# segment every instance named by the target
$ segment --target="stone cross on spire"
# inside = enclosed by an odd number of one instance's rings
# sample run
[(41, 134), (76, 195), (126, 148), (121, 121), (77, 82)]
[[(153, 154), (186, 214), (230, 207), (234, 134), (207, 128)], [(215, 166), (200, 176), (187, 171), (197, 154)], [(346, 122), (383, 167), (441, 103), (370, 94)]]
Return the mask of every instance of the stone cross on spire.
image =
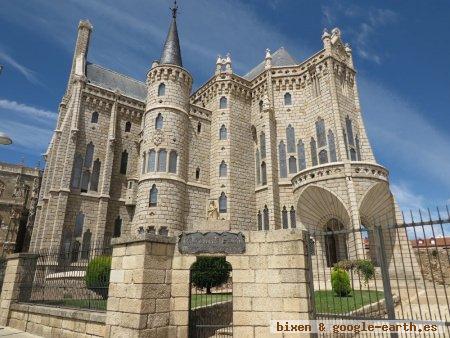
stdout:
[(171, 9), (173, 19), (165, 42), (164, 47), (160, 61), (160, 64), (169, 64), (178, 66), (182, 67), (182, 62), (181, 53), (178, 34), (177, 29), (176, 19), (178, 10), (177, 1), (175, 0), (174, 5)]
[(169, 8), (172, 10), (172, 15), (174, 19), (176, 18), (177, 14), (178, 7), (177, 2), (177, 0), (174, 0), (174, 4), (173, 7)]

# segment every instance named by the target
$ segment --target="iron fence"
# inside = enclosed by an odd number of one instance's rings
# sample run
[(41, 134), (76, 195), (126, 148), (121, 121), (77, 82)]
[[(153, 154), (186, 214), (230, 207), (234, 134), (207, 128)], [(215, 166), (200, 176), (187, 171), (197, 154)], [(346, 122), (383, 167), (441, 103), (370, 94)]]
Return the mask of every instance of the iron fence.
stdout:
[(73, 308), (82, 308), (100, 310), (106, 310), (112, 250), (110, 247), (104, 247), (102, 242), (82, 250), (76, 242), (74, 245), (66, 246), (61, 251), (43, 250), (36, 252), (36, 257), (27, 259), (25, 263), (24, 279), (21, 281), (19, 297), (20, 302), (34, 303), (55, 306)]

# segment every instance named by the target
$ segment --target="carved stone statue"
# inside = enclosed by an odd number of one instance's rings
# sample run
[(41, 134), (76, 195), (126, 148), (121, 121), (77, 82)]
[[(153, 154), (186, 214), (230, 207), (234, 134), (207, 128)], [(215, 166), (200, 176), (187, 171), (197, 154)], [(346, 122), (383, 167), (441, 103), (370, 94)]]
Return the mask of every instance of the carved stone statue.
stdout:
[(210, 203), (208, 209), (208, 217), (206, 218), (216, 220), (219, 218), (219, 213), (217, 207), (215, 203), (215, 201), (210, 201)]

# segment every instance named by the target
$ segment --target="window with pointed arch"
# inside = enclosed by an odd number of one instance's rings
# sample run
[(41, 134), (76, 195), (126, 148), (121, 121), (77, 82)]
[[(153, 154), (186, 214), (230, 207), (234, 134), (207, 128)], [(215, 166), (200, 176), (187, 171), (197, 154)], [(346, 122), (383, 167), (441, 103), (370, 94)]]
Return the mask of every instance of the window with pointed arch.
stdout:
[(126, 174), (127, 172), (128, 158), (128, 154), (127, 150), (124, 150), (122, 153), (121, 157), (120, 168), (120, 173), (122, 174)]
[(227, 177), (227, 165), (223, 159), (219, 167), (219, 177)]
[(316, 166), (318, 164), (317, 155), (317, 149), (316, 142), (314, 138), (311, 138), (310, 145), (311, 158), (312, 166)]
[(227, 197), (225, 193), (223, 192), (222, 192), (219, 198), (219, 213), (227, 213)]
[(251, 132), (253, 141), (257, 144), (258, 143), (257, 136), (257, 131), (255, 126), (253, 124), (251, 127)]
[(96, 111), (92, 113), (91, 118), (91, 123), (97, 124), (98, 122), (99, 117), (99, 113)]
[(122, 222), (122, 218), (119, 216), (117, 216), (116, 220), (115, 218), (113, 233), (113, 238), (116, 238), (121, 236)]
[(353, 130), (352, 121), (348, 115), (346, 118), (346, 127), (348, 138), (348, 142), (350, 145), (354, 145), (354, 139)]
[(319, 152), (319, 164), (324, 164), (328, 163), (328, 154), (326, 150), (324, 149)]
[(91, 176), (90, 170), (84, 170), (82, 174), (81, 183), (81, 187), (80, 191), (83, 193), (85, 193), (88, 191), (89, 187), (90, 180)]
[(220, 99), (219, 106), (220, 109), (226, 109), (228, 106), (228, 101), (226, 97), (224, 96), (223, 95)]
[(258, 230), (262, 230), (263, 228), (263, 224), (262, 215), (260, 210), (258, 210), (257, 217), (258, 226)]
[(84, 163), (84, 167), (86, 168), (90, 168), (92, 165), (94, 154), (95, 147), (91, 141), (86, 147), (85, 158)]
[(158, 202), (158, 190), (155, 184), (153, 184), (151, 190), (150, 188), (149, 199), (149, 207), (156, 207)]
[(76, 238), (80, 237), (82, 236), (85, 218), (85, 214), (83, 212), (79, 211), (76, 217), (74, 230), (73, 233), (73, 237)]
[(261, 164), (261, 184), (263, 185), (267, 185), (267, 172), (266, 163), (263, 161)]
[(284, 94), (284, 104), (285, 106), (289, 106), (292, 105), (292, 97), (290, 93), (288, 92)]
[(283, 229), (287, 229), (289, 228), (288, 219), (288, 212), (285, 205), (284, 207), (283, 205), (282, 214), (282, 225)]
[(280, 176), (281, 178), (285, 178), (287, 177), (287, 173), (286, 154), (286, 147), (283, 141), (280, 141), (278, 148), (279, 162), (280, 172)]
[(94, 162), (92, 172), (90, 186), (90, 190), (93, 191), (98, 191), (99, 177), (100, 176), (101, 162), (98, 158)]
[(220, 126), (219, 135), (219, 139), (222, 140), (226, 140), (227, 138), (227, 129), (225, 125), (223, 123), (221, 127)]
[(319, 148), (326, 146), (327, 143), (326, 138), (325, 124), (323, 119), (320, 119), (316, 121), (316, 128), (317, 144)]
[(330, 162), (336, 162), (337, 160), (337, 159), (334, 134), (331, 129), (328, 132), (328, 140), (330, 155)]
[(295, 153), (296, 149), (295, 142), (295, 130), (290, 123), (286, 129), (287, 148), (287, 152), (290, 153)]
[(293, 174), (297, 173), (297, 161), (295, 157), (294, 156), (290, 156), (288, 162), (289, 170), (289, 174)]
[(263, 210), (263, 224), (264, 230), (269, 230), (269, 210), (267, 206), (266, 204)]
[(177, 173), (177, 164), (178, 156), (176, 151), (174, 150), (172, 150), (169, 155), (169, 170), (168, 168), (169, 173)]
[(290, 218), (291, 228), (296, 228), (296, 214), (295, 210), (293, 206), (291, 206), (290, 211)]
[[(83, 158), (81, 154), (76, 154), (75, 157), (73, 166), (72, 179), (72, 188), (76, 189), (80, 188), (83, 165)], [(1, 188), (1, 184), (0, 186), (0, 197), (2, 192)]]
[(166, 165), (167, 155), (167, 151), (164, 149), (162, 149), (158, 151), (158, 162), (157, 171), (160, 172), (166, 172), (167, 168), (166, 170), (167, 164)]
[(354, 148), (351, 148), (350, 151), (350, 157), (351, 161), (357, 161), (357, 154)]
[(348, 143), (347, 136), (345, 129), (341, 130), (343, 131), (343, 136), (345, 148), (346, 154), (346, 158), (349, 159)]
[(160, 83), (162, 84), (159, 84), (158, 89), (158, 96), (165, 96), (165, 91), (166, 87), (164, 83)]
[(307, 166), (306, 164), (305, 147), (303, 141), (300, 139), (297, 144), (297, 149), (298, 161), (299, 171), (305, 170)]
[(262, 131), (260, 134), (260, 145), (261, 159), (265, 159), (266, 157), (266, 144), (265, 133)]
[(147, 161), (147, 172), (155, 172), (156, 166), (156, 153), (154, 149), (150, 149), (148, 152)]
[(155, 129), (158, 130), (162, 129), (163, 127), (163, 117), (161, 113), (158, 113), (157, 117), (155, 119)]
[(131, 131), (131, 122), (129, 121), (128, 120), (125, 124), (125, 129), (124, 131), (128, 133), (129, 132)]

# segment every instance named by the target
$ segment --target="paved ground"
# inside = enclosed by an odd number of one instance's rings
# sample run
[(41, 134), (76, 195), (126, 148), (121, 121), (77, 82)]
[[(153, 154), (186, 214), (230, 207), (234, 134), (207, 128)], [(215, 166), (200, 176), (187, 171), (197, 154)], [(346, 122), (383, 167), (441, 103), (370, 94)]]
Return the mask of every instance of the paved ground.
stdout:
[(0, 326), (0, 337), (5, 337), (24, 338), (40, 338), (40, 336), (35, 335), (20, 331), (20, 330), (15, 329), (7, 327), (4, 327)]

